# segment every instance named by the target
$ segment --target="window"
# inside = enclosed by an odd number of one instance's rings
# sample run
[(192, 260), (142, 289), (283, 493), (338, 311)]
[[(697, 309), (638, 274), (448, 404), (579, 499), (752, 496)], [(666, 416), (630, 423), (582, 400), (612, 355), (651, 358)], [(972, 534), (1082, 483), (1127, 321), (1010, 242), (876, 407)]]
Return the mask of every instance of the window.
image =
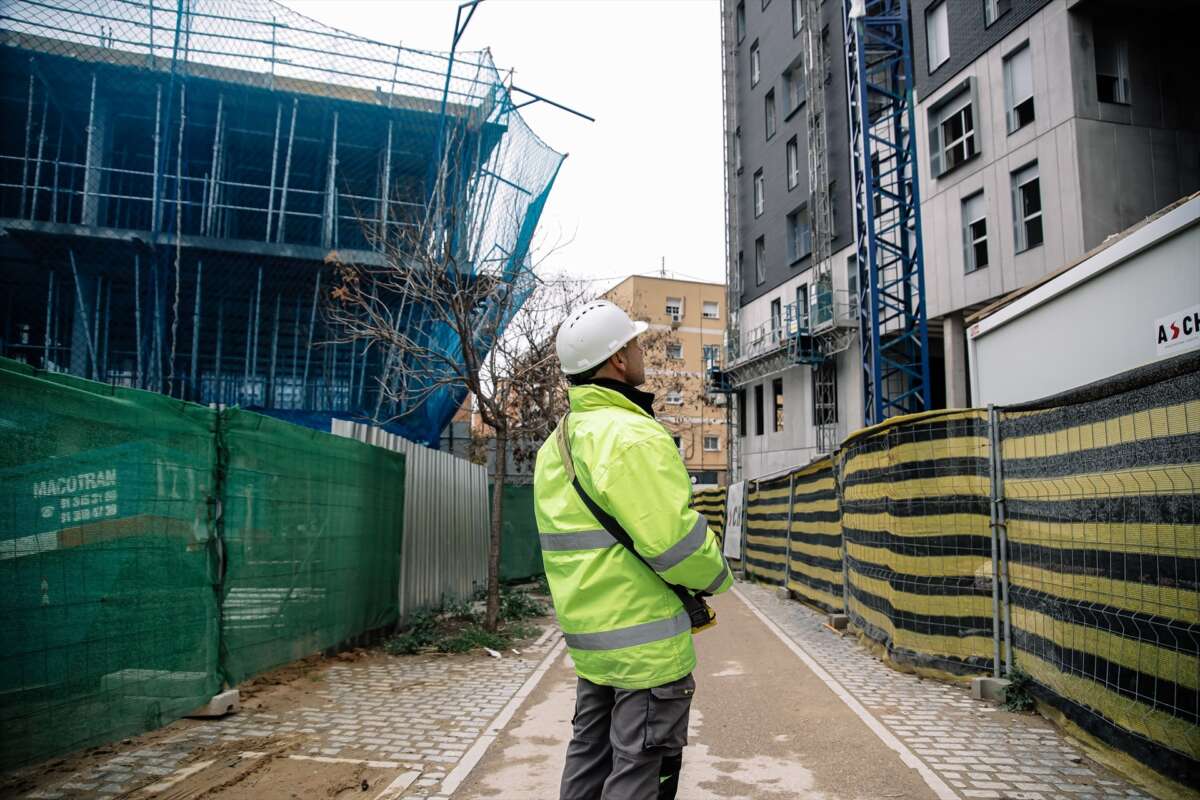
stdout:
[(763, 214), (765, 201), (765, 185), (763, 171), (764, 170), (760, 169), (755, 172), (753, 177), (754, 207), (754, 216), (757, 217)]
[(873, 184), (876, 188), (873, 194), (872, 200), (873, 214), (877, 218), (883, 215), (883, 195), (880, 190), (881, 186), (881, 174), (879, 153), (872, 153), (870, 167)]
[(759, 384), (754, 387), (755, 403), (755, 412), (756, 416), (755, 423), (755, 435), (760, 436), (764, 434), (763, 384)]
[(791, 0), (792, 31), (794, 37), (801, 32), (803, 24), (803, 10), (802, 5), (805, 0)]
[(765, 125), (766, 135), (766, 140), (772, 138), (776, 131), (776, 109), (774, 88), (767, 92), (764, 101)]
[(792, 137), (787, 143), (786, 148), (786, 162), (787, 182), (789, 191), (798, 185), (800, 172), (799, 161), (798, 142), (796, 137)]
[(1005, 58), (1003, 63), (1007, 132), (1012, 133), (1034, 120), (1035, 116), (1031, 57), (1029, 45), (1026, 43)]
[(808, 284), (804, 283), (797, 287), (796, 294), (796, 314), (799, 326), (801, 330), (808, 330), (810, 322), (810, 307), (808, 293)]
[(836, 364), (834, 360), (827, 360), (812, 370), (812, 418), (815, 425), (836, 423), (838, 419), (837, 398)]
[(683, 405), (683, 399), (682, 395), (679, 391), (673, 390), (666, 393), (665, 402), (666, 404), (675, 405)]
[(785, 117), (789, 116), (799, 108), (806, 100), (806, 87), (804, 77), (803, 62), (798, 60), (783, 73), (783, 77), (785, 92)]
[(773, 432), (782, 432), (784, 429), (784, 409), (783, 382), (781, 378), (776, 378), (772, 381), (773, 399)]
[(927, 52), (930, 74), (949, 59), (949, 43), (947, 9), (948, 3), (942, 2), (935, 7), (926, 11), (926, 36)]
[(1008, 12), (1011, 8), (1011, 0), (984, 0), (984, 6), (985, 26), (989, 26), (995, 22), (999, 17)]
[(738, 174), (739, 174), (743, 171), (741, 132), (740, 126), (738, 126), (735, 131), (735, 167)]
[(745, 390), (736, 390), (737, 418), (738, 434), (743, 437), (748, 436), (747, 421), (747, 398)]
[(665, 312), (669, 317), (678, 318), (682, 318), (683, 314), (683, 299), (668, 297), (665, 302)]
[(985, 197), (981, 190), (962, 201), (962, 208), (964, 255), (964, 272), (971, 272), (985, 267), (989, 264), (988, 253)]
[(739, 250), (737, 258), (737, 270), (735, 276), (734, 275), (736, 285), (734, 286), (735, 293), (740, 293), (743, 280), (744, 260), (744, 251)]
[(788, 256), (789, 263), (793, 263), (811, 254), (812, 246), (812, 232), (810, 216), (807, 206), (803, 206), (787, 216), (787, 224)]
[(778, 341), (779, 336), (782, 326), (782, 306), (781, 299), (777, 298), (770, 302), (770, 321), (772, 334), (771, 341)]
[(755, 243), (755, 255), (756, 285), (762, 285), (765, 281), (766, 260), (765, 251), (765, 238), (760, 236)]
[(857, 255), (850, 255), (847, 260), (846, 264), (848, 295), (848, 309), (850, 318), (857, 321), (858, 317), (859, 300), (858, 281), (859, 275)]
[(1012, 174), (1013, 207), (1015, 248), (1018, 253), (1043, 244), (1043, 228), (1038, 166), (1036, 162)]
[(755, 86), (759, 82), (761, 75), (759, 44), (756, 39), (750, 46), (750, 69), (751, 87)]
[(713, 436), (705, 435), (703, 438), (703, 447), (706, 452), (718, 452), (720, 449), (720, 440), (718, 436)]
[(667, 357), (674, 360), (683, 360), (683, 351), (682, 344), (677, 342), (671, 342), (667, 344), (666, 349)]
[(1109, 30), (1102, 29), (1098, 25), (1095, 31), (1095, 55), (1098, 98), (1100, 102), (1122, 104), (1130, 104), (1130, 84), (1127, 40)]
[(959, 166), (979, 154), (978, 142), (974, 122), (975, 92), (969, 78), (962, 86), (962, 90), (953, 94), (945, 101), (930, 111), (930, 150), (932, 171), (935, 176), (943, 174)]
[(838, 204), (836, 201), (836, 181), (830, 181), (828, 188), (828, 199), (830, 214), (830, 227), (829, 236), (831, 240), (837, 237), (838, 233), (838, 213), (837, 215)]
[(720, 318), (718, 301), (703, 301), (702, 315), (704, 319), (710, 319), (715, 320)]
[(703, 345), (703, 357), (704, 365), (706, 370), (711, 369), (718, 366), (720, 345)]
[(736, 37), (736, 41), (740, 44), (744, 39), (746, 31), (746, 15), (744, 1), (737, 4), (735, 15)]

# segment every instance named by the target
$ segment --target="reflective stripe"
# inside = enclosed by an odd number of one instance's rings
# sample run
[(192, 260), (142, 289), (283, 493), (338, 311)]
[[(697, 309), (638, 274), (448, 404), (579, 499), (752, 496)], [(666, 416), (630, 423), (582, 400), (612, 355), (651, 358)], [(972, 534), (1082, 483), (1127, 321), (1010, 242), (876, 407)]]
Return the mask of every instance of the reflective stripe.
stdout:
[(723, 566), (716, 579), (706, 588), (703, 591), (707, 593), (712, 594), (716, 592), (724, 582), (729, 573), (729, 570), (727, 566)]
[(540, 544), (543, 551), (569, 551), (599, 549), (604, 549), (616, 544), (616, 540), (605, 530), (589, 530), (585, 531), (562, 533), (539, 533)]
[(666, 551), (647, 560), (657, 572), (663, 572), (680, 563), (704, 545), (707, 529), (707, 520), (703, 515), (698, 515), (698, 519), (686, 536)]
[(563, 633), (564, 639), (568, 647), (581, 650), (611, 650), (645, 644), (671, 638), (679, 634), (690, 630), (691, 625), (688, 613), (684, 611), (672, 618), (645, 623), (609, 631), (589, 633)]

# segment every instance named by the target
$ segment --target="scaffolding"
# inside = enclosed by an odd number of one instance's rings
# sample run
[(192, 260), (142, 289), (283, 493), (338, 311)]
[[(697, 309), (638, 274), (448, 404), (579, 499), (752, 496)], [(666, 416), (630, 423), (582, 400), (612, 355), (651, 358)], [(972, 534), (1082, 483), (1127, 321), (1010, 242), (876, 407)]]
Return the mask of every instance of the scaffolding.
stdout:
[(930, 406), (930, 378), (920, 214), (920, 198), (916, 159), (911, 50), (907, 0), (843, 0), (854, 184), (860, 327), (864, 396), (864, 422), (868, 427), (892, 416), (927, 410)]
[[(339, 342), (323, 311), (334, 277), (328, 261), (380, 264), (388, 247), (431, 214), (445, 222), (460, 264), (512, 280), (527, 266), (532, 235), (562, 159), (524, 124), (507, 82), (486, 51), (443, 54), (376, 42), (322, 25), (270, 0), (52, 0), (13, 0), (0, 6), (0, 105), (5, 119), (21, 121), (0, 131), (0, 282), (7, 303), (0, 328), (0, 353), (48, 369), (209, 403), (254, 407), (323, 427), (331, 415), (388, 419), (406, 436), (433, 443), (462, 394), (447, 390), (413, 414), (386, 401), (379, 382), (388, 358), (368, 342)], [(419, 298), (401, 298), (397, 316), (428, 329)]]

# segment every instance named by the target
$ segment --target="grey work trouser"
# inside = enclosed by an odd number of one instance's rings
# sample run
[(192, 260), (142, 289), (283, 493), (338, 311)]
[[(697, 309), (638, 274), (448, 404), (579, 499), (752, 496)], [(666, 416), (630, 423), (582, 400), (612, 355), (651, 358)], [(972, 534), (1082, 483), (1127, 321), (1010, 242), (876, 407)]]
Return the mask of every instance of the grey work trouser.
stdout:
[(560, 790), (560, 800), (674, 800), (677, 788), (683, 748), (687, 743), (688, 718), (696, 684), (691, 674), (663, 686), (640, 690), (628, 690), (594, 684), (579, 677), (572, 739), (569, 745)]

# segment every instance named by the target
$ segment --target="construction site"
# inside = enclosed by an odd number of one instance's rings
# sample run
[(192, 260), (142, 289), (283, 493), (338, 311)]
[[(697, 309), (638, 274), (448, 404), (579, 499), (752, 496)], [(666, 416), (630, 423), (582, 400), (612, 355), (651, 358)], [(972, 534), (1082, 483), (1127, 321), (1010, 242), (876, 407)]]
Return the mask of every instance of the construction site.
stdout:
[[(447, 425), (482, 408), (455, 370), (490, 353), (537, 283), (535, 241), (565, 156), (538, 137), (521, 113), (532, 102), (596, 120), (520, 88), (487, 50), (459, 47), (480, 0), (445, 5), (455, 22), (448, 51), (385, 44), (309, 18), (274, 0), (7, 0), (0, 7), (0, 614), (0, 797), (58, 800), (357, 797), (379, 800), (578, 800), (562, 790), (581, 715), (584, 658), (685, 638), (697, 653), (689, 710), (671, 729), (683, 752), (677, 787), (648, 786), (644, 795), (702, 800), (1190, 800), (1200, 795), (1200, 113), (1182, 82), (1188, 25), (1163, 26), (1164, 0), (1138, 19), (1118, 0), (728, 0), (704, 5), (704, 35), (721, 57), (726, 284), (630, 275), (606, 294), (664, 339), (664, 359), (644, 371), (669, 380), (670, 464), (649, 468), (684, 475), (683, 519), (721, 569), (709, 600), (719, 625), (629, 623), (624, 602), (589, 629), (564, 612), (561, 559), (616, 596), (631, 584), (599, 582), (620, 554), (607, 522), (577, 514), (557, 533), (528, 479), (505, 485), (500, 446), (472, 462), (444, 446)], [(466, 289), (464, 338), (418, 279), (428, 272)], [(394, 281), (367, 306), (346, 311), (357, 278), (390, 271)], [(614, 5), (578, 3), (579, 20), (612, 17)], [(642, 750), (667, 750), (651, 741), (654, 701), (646, 698)], [(656, 555), (630, 550), (657, 574), (679, 543)], [(698, 412), (696, 430), (670, 428)]]

